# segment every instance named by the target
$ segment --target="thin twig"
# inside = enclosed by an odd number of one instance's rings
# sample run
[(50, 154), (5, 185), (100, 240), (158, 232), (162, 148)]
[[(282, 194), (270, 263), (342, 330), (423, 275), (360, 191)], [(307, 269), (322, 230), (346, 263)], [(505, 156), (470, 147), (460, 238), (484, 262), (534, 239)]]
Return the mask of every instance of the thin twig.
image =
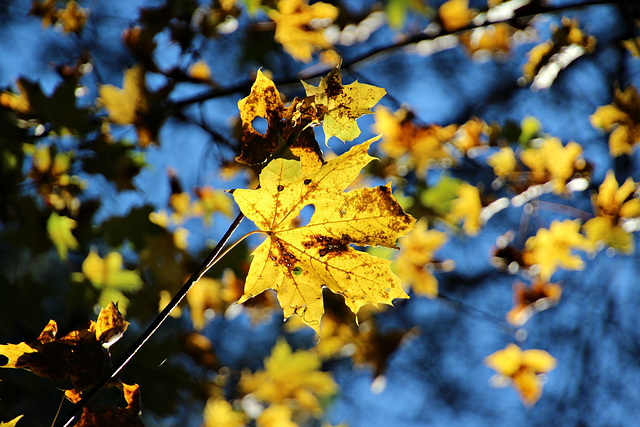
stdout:
[(226, 244), (233, 233), (240, 224), (244, 217), (244, 213), (240, 213), (235, 219), (219, 242), (203, 262), (200, 267), (188, 280), (170, 302), (153, 321), (131, 347), (127, 350), (118, 363), (113, 366), (105, 376), (86, 393), (84, 393), (83, 398), (73, 406), (66, 416), (62, 419), (64, 427), (70, 426), (86, 405), (99, 391), (104, 386), (118, 374), (158, 329), (168, 317), (174, 308), (178, 306), (191, 288), (212, 266), (220, 257), (223, 248)]

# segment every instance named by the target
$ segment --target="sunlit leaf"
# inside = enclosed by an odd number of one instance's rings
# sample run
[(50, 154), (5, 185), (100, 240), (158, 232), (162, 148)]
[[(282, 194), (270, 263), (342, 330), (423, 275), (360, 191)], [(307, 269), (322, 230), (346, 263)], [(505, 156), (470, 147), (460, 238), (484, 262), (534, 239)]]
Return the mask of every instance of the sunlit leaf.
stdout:
[(79, 244), (77, 240), (73, 235), (71, 230), (75, 229), (77, 225), (76, 221), (68, 217), (59, 215), (55, 212), (52, 212), (47, 222), (47, 232), (55, 247), (61, 260), (66, 260), (69, 248), (70, 249), (74, 250), (78, 248)]
[[(395, 247), (395, 240), (413, 228), (414, 219), (405, 213), (392, 196), (388, 186), (343, 191), (357, 176), (361, 168), (374, 159), (366, 153), (372, 141), (353, 147), (350, 151), (329, 162), (315, 173), (303, 175), (298, 161), (279, 159), (270, 162), (260, 175), (261, 188), (257, 190), (235, 190), (233, 195), (243, 213), (257, 225), (268, 237), (253, 253), (253, 258), (241, 303), (269, 288), (275, 289), (286, 318), (295, 314), (317, 331), (323, 311), (321, 288), (325, 286), (344, 297), (347, 304), (355, 314), (365, 304), (391, 303), (394, 298), (406, 298), (399, 281), (389, 270), (389, 261), (378, 259), (352, 248), (350, 244)], [(289, 228), (304, 206), (314, 204), (315, 211), (308, 224), (301, 227)]]

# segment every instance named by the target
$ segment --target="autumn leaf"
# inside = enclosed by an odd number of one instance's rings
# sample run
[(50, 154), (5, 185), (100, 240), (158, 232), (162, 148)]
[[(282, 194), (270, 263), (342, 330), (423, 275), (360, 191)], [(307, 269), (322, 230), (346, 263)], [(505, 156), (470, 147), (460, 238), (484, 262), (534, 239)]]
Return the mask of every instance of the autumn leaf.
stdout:
[(189, 67), (188, 74), (190, 77), (196, 80), (206, 81), (210, 81), (211, 77), (211, 70), (207, 64), (203, 59), (194, 63)]
[(612, 248), (625, 253), (632, 253), (634, 249), (634, 242), (633, 235), (624, 229), (624, 220), (640, 217), (640, 200), (636, 193), (637, 184), (629, 177), (620, 187), (612, 170), (608, 170), (604, 181), (600, 186), (598, 192), (593, 201), (597, 216), (587, 221), (583, 226), (587, 239), (593, 243), (596, 248), (601, 242)]
[[(395, 240), (413, 228), (414, 219), (405, 213), (392, 196), (389, 186), (342, 191), (357, 177), (360, 170), (373, 159), (366, 152), (373, 140), (354, 147), (348, 152), (330, 161), (315, 173), (303, 174), (298, 161), (279, 159), (270, 162), (260, 175), (260, 188), (256, 190), (234, 190), (233, 195), (242, 212), (268, 237), (253, 253), (253, 260), (247, 277), (244, 294), (239, 302), (243, 302), (269, 288), (275, 289), (286, 318), (294, 314), (300, 316), (304, 323), (318, 331), (320, 320), (324, 311), (321, 288), (326, 285), (330, 290), (343, 296), (348, 307), (355, 313), (365, 304), (391, 303), (394, 298), (407, 298), (398, 279), (389, 271), (389, 261), (376, 258), (352, 248), (350, 244), (395, 247)], [(297, 228), (289, 227), (305, 205), (314, 205), (315, 211), (308, 224)]]
[(492, 167), (496, 176), (503, 177), (507, 177), (516, 170), (517, 164), (517, 160), (514, 152), (511, 147), (503, 147), (497, 152), (493, 154), (487, 159), (487, 163)]
[(513, 285), (514, 302), (514, 306), (507, 314), (506, 318), (509, 323), (518, 327), (523, 325), (536, 313), (547, 309), (554, 306), (559, 302), (562, 292), (562, 287), (556, 283), (549, 283), (539, 280), (535, 280), (529, 287), (520, 281)]
[(423, 126), (414, 124), (412, 120), (412, 113), (402, 108), (393, 113), (384, 107), (377, 107), (375, 113), (375, 123), (373, 127), (375, 132), (382, 135), (382, 141), (379, 146), (380, 150), (392, 159), (399, 159), (406, 156), (420, 177), (424, 177), (427, 170), (438, 162), (447, 161), (452, 161), (452, 157), (444, 148), (444, 143), (452, 139), (458, 127), (454, 125), (443, 127), (437, 125)]
[(474, 15), (473, 11), (469, 9), (469, 0), (448, 0), (439, 7), (438, 12), (442, 24), (445, 30), (451, 32), (466, 27), (470, 22)]
[(7, 422), (0, 422), (0, 427), (14, 427), (18, 424), (16, 423), (25, 415), (20, 415), (15, 418)]
[(92, 249), (82, 264), (82, 271), (84, 275), (96, 289), (101, 290), (99, 302), (101, 305), (105, 305), (112, 301), (119, 301), (121, 312), (126, 313), (128, 298), (121, 292), (134, 292), (140, 289), (143, 284), (142, 280), (138, 274), (134, 271), (123, 269), (123, 260), (122, 255), (118, 252), (111, 252), (102, 258)]
[(485, 358), (485, 364), (496, 371), (499, 375), (509, 380), (513, 387), (516, 389), (525, 405), (530, 406), (536, 403), (540, 398), (542, 391), (543, 381), (539, 374), (546, 374), (555, 368), (556, 360), (550, 354), (543, 350), (532, 349), (523, 351), (515, 344), (510, 344), (503, 350), (499, 350)]
[(533, 179), (540, 182), (544, 182), (551, 181), (553, 185), (553, 191), (557, 194), (561, 194), (565, 192), (565, 185), (577, 171), (584, 169), (586, 163), (582, 156), (582, 146), (574, 142), (570, 142), (564, 147), (558, 138), (553, 137), (545, 138), (538, 148), (530, 148), (522, 152), (520, 157), (522, 162), (532, 171)]
[(328, 49), (333, 46), (324, 35), (324, 31), (338, 16), (338, 9), (329, 3), (319, 2), (309, 5), (307, 0), (280, 0), (277, 4), (277, 10), (269, 10), (269, 17), (276, 23), (275, 40), (283, 45), (284, 49), (296, 60), (308, 63), (312, 57), (312, 53), (317, 49)]
[(296, 427), (299, 425), (292, 421), (292, 410), (287, 405), (279, 404), (274, 404), (262, 411), (262, 412), (256, 421), (256, 427)]
[(457, 189), (457, 198), (451, 202), (451, 210), (448, 217), (455, 223), (463, 220), (463, 229), (466, 234), (473, 236), (478, 233), (482, 225), (482, 221), (480, 215), (482, 211), (482, 204), (478, 188), (463, 181)]
[(227, 401), (222, 398), (214, 398), (210, 398), (205, 407), (204, 414), (204, 420), (203, 427), (243, 427), (246, 426), (244, 413), (234, 411), (232, 405)]
[(544, 281), (548, 281), (554, 273), (559, 267), (570, 270), (580, 270), (584, 268), (584, 263), (580, 257), (572, 253), (573, 250), (581, 250), (585, 251), (591, 249), (592, 245), (584, 236), (579, 233), (580, 228), (580, 224), (579, 220), (566, 220), (561, 222), (556, 220), (551, 223), (549, 229), (540, 228), (535, 235), (527, 239), (523, 256), (524, 262), (530, 266), (536, 265), (540, 276)]
[(57, 12), (58, 21), (62, 24), (64, 32), (69, 33), (80, 33), (86, 23), (88, 16), (88, 12), (77, 4), (75, 1), (72, 0), (67, 3), (65, 8)]
[(435, 230), (427, 230), (427, 221), (419, 220), (415, 229), (410, 232), (406, 236), (399, 239), (400, 252), (395, 262), (396, 271), (403, 284), (412, 288), (416, 295), (425, 296), (432, 299), (438, 296), (438, 281), (428, 267), (428, 264), (435, 261), (434, 253), (447, 242), (448, 239), (445, 233)]
[(102, 405), (98, 406), (84, 407), (82, 414), (79, 420), (74, 427), (118, 426), (137, 427), (144, 427), (141, 418), (141, 400), (139, 386), (138, 384), (128, 385), (123, 383), (116, 386), (122, 389), (123, 396), (127, 404), (126, 408), (106, 406)]
[(128, 324), (112, 302), (107, 308), (102, 309), (96, 322), (91, 321), (87, 328), (73, 331), (60, 338), (56, 337), (58, 329), (57, 324), (54, 320), (50, 320), (36, 341), (29, 344), (25, 343), (0, 345), (0, 355), (4, 356), (9, 360), (1, 367), (8, 368), (26, 369), (39, 376), (58, 381), (70, 377), (75, 393), (79, 393), (96, 383), (104, 375), (111, 366), (108, 347), (117, 341), (127, 328)]
[(613, 100), (611, 104), (598, 107), (594, 113), (590, 117), (590, 122), (594, 128), (604, 130), (611, 133), (609, 137), (609, 151), (612, 156), (620, 156), (624, 154), (631, 154), (635, 146), (640, 140), (640, 96), (634, 86), (630, 85), (623, 91), (616, 88)]
[(57, 251), (60, 259), (65, 260), (67, 259), (69, 249), (77, 249), (79, 245), (78, 241), (72, 234), (71, 230), (75, 229), (77, 225), (76, 221), (66, 216), (59, 216), (56, 212), (52, 212), (47, 222), (47, 232)]
[[(240, 155), (236, 158), (238, 162), (249, 165), (263, 164), (278, 147), (289, 143), (288, 139), (295, 136), (295, 140), (289, 145), (292, 153), (301, 159), (303, 171), (319, 168), (322, 162), (322, 154), (314, 136), (313, 130), (307, 127), (313, 118), (318, 117), (314, 107), (295, 100), (290, 107), (285, 107), (275, 84), (259, 70), (249, 95), (238, 102), (242, 126), (242, 137), (240, 149)], [(254, 120), (265, 119), (267, 127), (266, 132), (262, 133), (254, 129)], [(310, 114), (307, 110), (312, 110)]]
[(360, 130), (355, 120), (363, 115), (372, 113), (371, 108), (387, 93), (384, 89), (375, 86), (354, 82), (345, 86), (342, 85), (340, 68), (334, 68), (325, 78), (321, 78), (319, 85), (315, 87), (302, 81), (308, 97), (314, 96), (314, 103), (323, 114), (317, 119), (323, 122), (323, 128), (325, 135), (325, 144), (333, 135), (344, 141), (352, 141), (360, 135)]
[(285, 340), (279, 340), (273, 348), (270, 356), (264, 360), (264, 369), (255, 373), (243, 372), (240, 381), (239, 388), (246, 393), (251, 393), (257, 398), (265, 402), (276, 404), (282, 404), (292, 400), (296, 407), (311, 412), (316, 415), (321, 414), (320, 398), (328, 397), (336, 392), (337, 386), (330, 374), (320, 371), (321, 360), (313, 351), (293, 351)]

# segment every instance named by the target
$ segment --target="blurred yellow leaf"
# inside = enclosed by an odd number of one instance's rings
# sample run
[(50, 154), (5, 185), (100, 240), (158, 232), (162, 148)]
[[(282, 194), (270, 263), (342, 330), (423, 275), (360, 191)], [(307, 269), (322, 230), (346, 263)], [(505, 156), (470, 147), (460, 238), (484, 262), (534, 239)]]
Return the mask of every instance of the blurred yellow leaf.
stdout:
[(384, 107), (377, 107), (375, 113), (375, 122), (373, 126), (374, 132), (382, 135), (382, 141), (378, 148), (389, 157), (395, 159), (408, 156), (419, 176), (423, 177), (428, 169), (433, 166), (439, 161), (452, 159), (450, 154), (443, 149), (443, 144), (454, 137), (456, 130), (456, 125), (451, 125), (443, 128), (437, 125), (425, 126), (415, 125), (411, 120), (410, 113), (402, 108), (393, 113)]
[(451, 211), (448, 217), (455, 223), (463, 220), (463, 229), (466, 234), (473, 236), (479, 232), (482, 224), (480, 219), (480, 215), (482, 210), (482, 203), (480, 197), (480, 193), (477, 187), (464, 182), (458, 188), (457, 193), (458, 197), (451, 202)]
[(497, 152), (493, 154), (487, 159), (487, 163), (493, 168), (495, 175), (503, 178), (508, 176), (516, 170), (517, 160), (514, 152), (511, 147), (503, 147)]
[(291, 348), (286, 341), (281, 339), (275, 345), (270, 356), (264, 360), (264, 369), (254, 373), (244, 371), (241, 376), (239, 386), (244, 393), (251, 393), (257, 398), (268, 403), (279, 404), (285, 404), (291, 399), (298, 409), (312, 412), (315, 416), (320, 415), (322, 411), (319, 399), (327, 397), (336, 392), (337, 386), (330, 374), (320, 371), (321, 362), (319, 356), (313, 351), (300, 351), (292, 352)]
[(105, 107), (108, 111), (110, 120), (115, 123), (123, 125), (134, 124), (136, 120), (137, 112), (145, 112), (148, 108), (147, 99), (145, 95), (145, 69), (140, 65), (136, 65), (124, 73), (123, 85), (122, 90), (110, 84), (100, 86), (99, 93), (98, 104)]
[(203, 427), (241, 427), (246, 426), (244, 413), (234, 411), (230, 403), (221, 398), (210, 398), (207, 402), (204, 412), (204, 420)]
[(469, 0), (448, 0), (439, 7), (438, 12), (442, 25), (446, 31), (451, 32), (466, 27), (470, 22), (474, 15), (473, 11), (469, 9)]
[(27, 94), (26, 90), (19, 79), (16, 83), (19, 92), (17, 94), (9, 91), (0, 92), (0, 106), (8, 108), (16, 112), (23, 114), (27, 114), (31, 112), (31, 108)]
[(640, 142), (640, 96), (634, 86), (630, 85), (623, 91), (616, 88), (613, 101), (611, 104), (598, 107), (592, 116), (590, 116), (590, 121), (593, 127), (598, 129), (602, 129), (608, 132), (612, 132), (609, 138), (609, 151), (612, 156), (619, 156), (625, 154), (631, 154), (636, 143)]
[(499, 350), (485, 358), (485, 364), (496, 371), (499, 375), (510, 379), (512, 386), (516, 389), (525, 405), (529, 406), (535, 404), (541, 396), (543, 383), (540, 374), (545, 374), (554, 369), (557, 361), (546, 351), (534, 349), (522, 351), (516, 344), (508, 344), (504, 350)]
[(52, 212), (47, 222), (47, 232), (57, 251), (60, 259), (65, 260), (67, 259), (69, 249), (77, 249), (79, 245), (78, 241), (72, 233), (71, 230), (75, 229), (77, 225), (76, 221), (66, 216), (59, 216), (56, 212)]
[(551, 137), (545, 139), (538, 148), (530, 148), (522, 152), (520, 157), (522, 162), (532, 171), (533, 179), (542, 182), (552, 181), (554, 193), (560, 194), (565, 192), (565, 186), (568, 180), (574, 175), (575, 171), (583, 168), (586, 162), (582, 158), (582, 147), (575, 142), (571, 142), (564, 146), (558, 138)]
[(256, 427), (296, 427), (299, 425), (292, 421), (292, 410), (287, 405), (281, 404), (274, 404), (264, 409), (256, 421)]
[(207, 64), (204, 60), (200, 60), (191, 65), (188, 71), (189, 76), (193, 78), (198, 80), (207, 81), (211, 79), (211, 70)]
[[(355, 313), (365, 304), (391, 304), (394, 298), (407, 298), (400, 285), (400, 280), (388, 270), (390, 262), (353, 249), (350, 244), (395, 247), (395, 240), (413, 228), (414, 219), (405, 213), (391, 194), (390, 187), (362, 188), (345, 193), (344, 189), (357, 177), (361, 169), (373, 159), (366, 153), (373, 139), (354, 147), (346, 153), (328, 162), (316, 172), (307, 175), (301, 171), (300, 162), (294, 160), (276, 159), (269, 163), (260, 174), (260, 188), (256, 190), (234, 190), (233, 195), (242, 212), (268, 237), (254, 252), (243, 295), (239, 302), (243, 302), (269, 288), (275, 289), (286, 318), (294, 314), (300, 316), (305, 323), (318, 331), (321, 317), (324, 311), (321, 287), (326, 286), (332, 291), (343, 296), (348, 307)], [(306, 226), (289, 228), (305, 205), (314, 205), (315, 212)]]
[(551, 226), (547, 229), (542, 228), (537, 231), (536, 235), (527, 239), (523, 256), (524, 262), (529, 266), (537, 265), (538, 271), (540, 276), (544, 281), (548, 281), (558, 267), (570, 270), (583, 270), (584, 264), (580, 257), (572, 253), (573, 250), (581, 250), (585, 251), (592, 248), (592, 244), (579, 232), (580, 228), (580, 220), (565, 220), (561, 222), (556, 220), (552, 222)]
[(416, 294), (430, 298), (436, 298), (438, 294), (438, 285), (437, 280), (428, 268), (428, 264), (434, 260), (434, 253), (439, 249), (447, 242), (448, 238), (445, 233), (435, 230), (428, 230), (426, 221), (421, 219), (416, 223), (416, 228), (403, 237), (399, 239), (398, 244), (400, 248), (400, 252), (395, 261), (395, 271), (402, 281), (403, 285), (411, 287)]
[(324, 35), (324, 31), (338, 16), (338, 9), (331, 4), (320, 2), (309, 5), (307, 0), (279, 0), (277, 4), (277, 10), (269, 10), (269, 16), (276, 24), (275, 38), (294, 59), (304, 62), (310, 62), (315, 49), (328, 49), (333, 46)]
[(554, 306), (559, 302), (562, 292), (561, 286), (555, 283), (549, 283), (539, 280), (534, 280), (531, 286), (527, 287), (523, 282), (517, 282), (513, 287), (514, 297), (514, 307), (507, 313), (506, 317), (508, 322), (515, 326), (522, 326), (536, 313), (547, 309)]
[(321, 78), (319, 85), (315, 87), (306, 83), (302, 82), (308, 96), (314, 96), (314, 103), (323, 113), (322, 118), (326, 144), (333, 135), (344, 141), (352, 141), (360, 135), (360, 130), (355, 120), (363, 115), (372, 113), (371, 108), (387, 93), (384, 89), (375, 86), (354, 82), (345, 86), (342, 85), (340, 68), (334, 68), (325, 78)]
[(88, 17), (88, 12), (77, 4), (75, 1), (72, 0), (67, 3), (65, 8), (58, 11), (58, 21), (62, 24), (64, 32), (69, 33), (71, 32), (78, 33), (84, 28)]

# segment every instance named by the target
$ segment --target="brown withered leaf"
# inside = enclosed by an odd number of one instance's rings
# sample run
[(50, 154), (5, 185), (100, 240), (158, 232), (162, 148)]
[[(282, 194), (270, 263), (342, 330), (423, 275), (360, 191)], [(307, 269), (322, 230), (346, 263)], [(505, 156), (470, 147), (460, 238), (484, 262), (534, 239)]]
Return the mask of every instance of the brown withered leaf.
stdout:
[(74, 427), (143, 427), (144, 425), (141, 420), (141, 403), (139, 385), (137, 384), (132, 385), (122, 384), (118, 387), (122, 389), (127, 404), (126, 408), (106, 406), (94, 406), (83, 408), (83, 412), (80, 419)]

